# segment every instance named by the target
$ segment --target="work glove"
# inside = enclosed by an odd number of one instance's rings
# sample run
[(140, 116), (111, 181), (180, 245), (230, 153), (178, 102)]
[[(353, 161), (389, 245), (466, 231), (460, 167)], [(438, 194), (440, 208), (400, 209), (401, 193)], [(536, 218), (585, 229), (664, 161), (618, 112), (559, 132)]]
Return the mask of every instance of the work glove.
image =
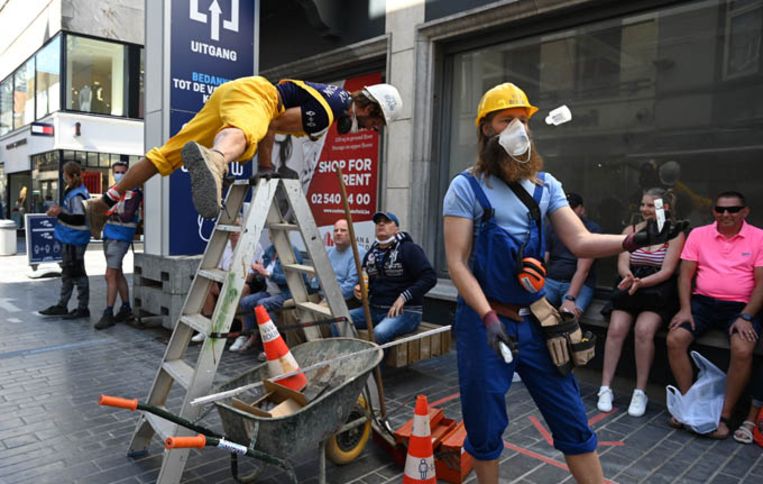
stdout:
[[(514, 340), (506, 334), (502, 323), (494, 310), (491, 310), (483, 316), (482, 320), (486, 329), (488, 344), (496, 353), (499, 357), (507, 363), (509, 363), (513, 360), (513, 356), (517, 354), (517, 347)], [(507, 356), (501, 348), (501, 342), (511, 353), (511, 357)]]
[(634, 233), (629, 235), (623, 240), (622, 247), (627, 251), (632, 252), (640, 248), (650, 246), (662, 244), (674, 238), (681, 232), (687, 229), (689, 225), (688, 221), (684, 220), (673, 222), (666, 220), (661, 231), (659, 231), (655, 220), (648, 220), (644, 228)]

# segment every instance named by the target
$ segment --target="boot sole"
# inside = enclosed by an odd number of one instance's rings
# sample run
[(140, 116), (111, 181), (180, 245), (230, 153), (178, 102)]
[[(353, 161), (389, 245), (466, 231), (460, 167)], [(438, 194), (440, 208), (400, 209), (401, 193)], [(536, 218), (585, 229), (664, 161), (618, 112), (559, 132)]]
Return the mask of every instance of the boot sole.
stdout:
[(184, 145), (181, 154), (183, 162), (191, 177), (191, 186), (193, 203), (198, 213), (204, 218), (212, 219), (218, 216), (220, 208), (221, 188), (221, 184), (216, 183), (215, 176), (209, 167), (209, 163), (199, 145), (194, 142), (189, 142)]
[(100, 237), (107, 218), (105, 214), (98, 215), (94, 207), (93, 200), (83, 200), (83, 206), (86, 216), (86, 221), (92, 237), (96, 239)]

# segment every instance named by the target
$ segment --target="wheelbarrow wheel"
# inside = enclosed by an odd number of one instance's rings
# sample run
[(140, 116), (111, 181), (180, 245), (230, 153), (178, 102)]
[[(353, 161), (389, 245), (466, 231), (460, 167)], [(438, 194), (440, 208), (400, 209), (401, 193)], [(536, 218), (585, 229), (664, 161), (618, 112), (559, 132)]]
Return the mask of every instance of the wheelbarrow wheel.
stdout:
[[(331, 436), (326, 442), (326, 457), (334, 463), (338, 465), (348, 464), (357, 458), (363, 451), (367, 443), (371, 433), (371, 421), (367, 420), (364, 424), (346, 431), (342, 433)], [(367, 414), (368, 405), (363, 395), (360, 395), (346, 422), (347, 423), (362, 417)]]

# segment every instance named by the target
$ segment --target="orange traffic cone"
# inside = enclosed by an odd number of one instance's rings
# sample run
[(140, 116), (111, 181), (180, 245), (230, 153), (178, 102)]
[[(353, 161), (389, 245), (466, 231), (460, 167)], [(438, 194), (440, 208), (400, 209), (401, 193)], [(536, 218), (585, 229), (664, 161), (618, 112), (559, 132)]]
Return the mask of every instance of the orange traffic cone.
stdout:
[(412, 431), (409, 440), (403, 480), (403, 483), (427, 483), (436, 484), (435, 468), (430, 428), (429, 416), (427, 399), (425, 395), (417, 395)]
[[(259, 305), (255, 308), (255, 312), (267, 362), (270, 375), (274, 377), (300, 369), (290, 350), (276, 328), (264, 306)], [(300, 391), (307, 385), (308, 381), (303, 372), (275, 382), (296, 391)]]

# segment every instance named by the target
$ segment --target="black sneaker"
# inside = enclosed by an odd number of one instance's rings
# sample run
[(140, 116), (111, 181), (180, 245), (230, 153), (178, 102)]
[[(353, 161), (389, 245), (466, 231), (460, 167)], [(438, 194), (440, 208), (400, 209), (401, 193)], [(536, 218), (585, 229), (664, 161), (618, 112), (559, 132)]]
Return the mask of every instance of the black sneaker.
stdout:
[(122, 306), (117, 313), (113, 318), (115, 322), (124, 322), (133, 319), (133, 314), (131, 308), (128, 306)]
[(88, 308), (82, 309), (78, 308), (71, 311), (66, 315), (62, 318), (68, 320), (86, 318), (90, 318), (90, 312)]
[(63, 316), (68, 315), (68, 311), (66, 307), (56, 304), (45, 309), (38, 311), (38, 315), (39, 314), (43, 316)]
[(100, 320), (93, 326), (97, 330), (105, 329), (115, 325), (116, 323), (115, 317), (111, 311), (105, 311)]

